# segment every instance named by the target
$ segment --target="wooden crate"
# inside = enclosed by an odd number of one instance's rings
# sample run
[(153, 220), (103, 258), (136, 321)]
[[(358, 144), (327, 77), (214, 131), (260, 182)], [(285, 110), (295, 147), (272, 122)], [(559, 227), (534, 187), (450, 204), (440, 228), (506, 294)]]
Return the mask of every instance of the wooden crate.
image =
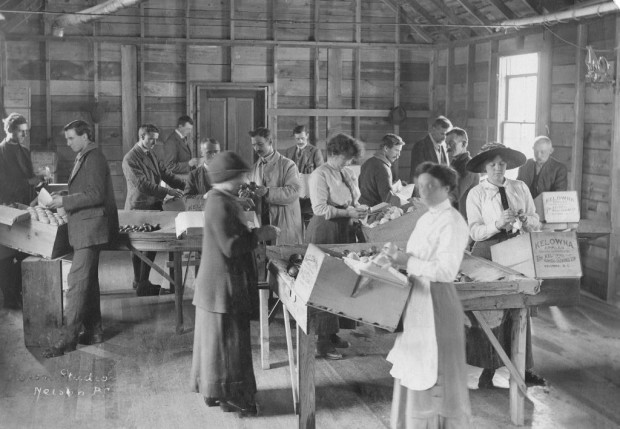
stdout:
[[(30, 219), (26, 210), (18, 210), (16, 215), (23, 218), (21, 212), (25, 212), (28, 217), (27, 219), (11, 223), (11, 221), (0, 223), (0, 244), (32, 255), (48, 258), (56, 258), (68, 254), (71, 250), (68, 237), (68, 228), (67, 224), (61, 225), (53, 225), (44, 223)], [(10, 209), (12, 214), (16, 209), (0, 206), (0, 217), (2, 213), (6, 214)]]
[(562, 191), (560, 192), (544, 192), (537, 196), (534, 201), (537, 213), (541, 222), (552, 223), (578, 223), (580, 219), (579, 199), (576, 191)]
[[(372, 228), (363, 225), (362, 229), (363, 233), (368, 243), (385, 242), (398, 242), (409, 239), (409, 237), (413, 231), (418, 220), (428, 209), (420, 203), (413, 205), (413, 211), (405, 214), (398, 218), (376, 226)], [(402, 210), (406, 211), (410, 205), (405, 205)]]
[(411, 289), (409, 282), (403, 284), (358, 274), (340, 258), (336, 252), (331, 253), (309, 243), (302, 265), (294, 285), (295, 292), (305, 304), (332, 313), (365, 323), (377, 326), (393, 332), (397, 327)]
[(64, 326), (63, 292), (66, 288), (66, 280), (72, 262), (59, 259), (50, 260), (37, 257), (27, 257), (21, 264), (22, 275), (23, 315), (24, 339), (26, 347), (51, 347), (60, 339), (60, 328)]
[(492, 260), (504, 266), (511, 268), (528, 276), (541, 279), (564, 278), (578, 278), (582, 276), (582, 271), (577, 236), (575, 232), (556, 232), (542, 231), (523, 234), (498, 244), (491, 246)]

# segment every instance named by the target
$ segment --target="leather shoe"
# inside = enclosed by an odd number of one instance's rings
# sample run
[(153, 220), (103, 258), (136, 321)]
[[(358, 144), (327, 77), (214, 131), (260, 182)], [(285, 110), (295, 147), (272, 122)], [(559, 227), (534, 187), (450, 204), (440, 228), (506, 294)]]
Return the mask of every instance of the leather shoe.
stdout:
[(80, 333), (78, 337), (78, 343), (82, 345), (90, 345), (102, 343), (104, 341), (103, 337), (103, 333), (99, 332), (95, 333), (85, 332), (87, 331)]
[(160, 292), (161, 287), (159, 285), (155, 285), (149, 282), (143, 282), (139, 284), (138, 285), (136, 291), (137, 296), (158, 296)]
[(205, 404), (209, 407), (214, 407), (220, 405), (220, 401), (219, 398), (208, 397), (204, 397)]
[[(258, 413), (257, 407), (255, 403), (247, 403), (243, 401), (235, 399), (227, 399), (225, 402), (231, 411), (235, 411), (240, 413), (245, 416), (256, 416)], [(221, 407), (222, 402), (221, 400), (220, 405)]]
[(161, 287), (159, 290), (159, 295), (170, 295), (174, 293), (171, 289), (169, 289)]
[(76, 345), (74, 344), (60, 342), (53, 346), (43, 351), (42, 356), (47, 359), (61, 356), (66, 353), (71, 352), (76, 350)]
[(351, 345), (348, 341), (342, 339), (336, 334), (332, 334), (330, 337), (330, 341), (333, 346), (337, 348), (347, 348)]
[(334, 348), (327, 350), (318, 352), (317, 357), (320, 357), (331, 360), (339, 360), (343, 359), (344, 355), (340, 353)]
[(526, 370), (525, 373), (525, 380), (526, 384), (533, 385), (537, 385), (541, 386), (546, 385), (546, 380), (531, 370)]

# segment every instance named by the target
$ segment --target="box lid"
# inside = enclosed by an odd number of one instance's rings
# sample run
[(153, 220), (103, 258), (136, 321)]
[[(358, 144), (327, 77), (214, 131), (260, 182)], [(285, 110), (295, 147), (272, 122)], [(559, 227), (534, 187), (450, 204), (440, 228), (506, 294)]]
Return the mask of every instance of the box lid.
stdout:
[(0, 223), (10, 226), (17, 223), (30, 219), (30, 215), (27, 210), (10, 207), (8, 206), (0, 205)]

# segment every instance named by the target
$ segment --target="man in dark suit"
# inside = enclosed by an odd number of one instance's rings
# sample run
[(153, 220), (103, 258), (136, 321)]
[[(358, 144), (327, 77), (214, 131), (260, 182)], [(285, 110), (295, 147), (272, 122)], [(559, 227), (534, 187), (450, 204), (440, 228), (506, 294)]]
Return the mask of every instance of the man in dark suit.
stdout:
[(566, 166), (556, 159), (550, 156), (553, 152), (553, 148), (551, 140), (546, 136), (539, 136), (534, 141), (533, 149), (534, 151), (534, 159), (529, 159), (519, 170), (517, 179), (523, 181), (529, 188), (533, 199), (543, 192), (554, 191), (566, 191), (568, 186), (567, 179), (567, 170)]
[(75, 349), (78, 342), (87, 345), (102, 342), (103, 338), (100, 305), (100, 293), (98, 277), (99, 254), (102, 246), (115, 240), (118, 233), (118, 216), (108, 161), (92, 140), (92, 134), (90, 126), (82, 120), (76, 120), (65, 126), (64, 131), (68, 146), (77, 154), (74, 166), (68, 181), (68, 196), (54, 195), (50, 208), (63, 207), (68, 216), (68, 225), (69, 241), (74, 250), (71, 268), (68, 277), (68, 290), (66, 296), (65, 325), (62, 331), (61, 339), (52, 347), (44, 352), (45, 357), (58, 356)]
[(410, 173), (411, 183), (413, 183), (415, 170), (419, 164), (427, 161), (440, 164), (449, 165), (449, 162), (445, 145), (445, 140), (446, 134), (453, 126), (447, 117), (439, 116), (433, 122), (426, 137), (415, 143), (412, 149), (411, 156)]
[[(323, 155), (320, 149), (313, 145), (309, 144), (309, 135), (305, 125), (297, 125), (293, 130), (293, 135), (296, 142), (296, 145), (283, 150), (281, 152), (283, 156), (290, 159), (296, 164), (301, 175), (308, 175), (325, 162)], [(300, 204), (303, 222), (308, 222), (313, 214), (308, 191), (305, 187), (305, 196), (300, 197)], [(307, 185), (307, 177), (301, 176), (302, 186)]]
[(365, 161), (362, 165), (359, 180), (359, 186), (361, 195), (359, 202), (371, 207), (383, 202), (387, 202), (394, 193), (391, 166), (400, 156), (404, 142), (400, 136), (388, 132), (382, 139), (379, 147), (374, 156)]
[(467, 220), (466, 203), (467, 195), (471, 189), (479, 183), (479, 174), (471, 172), (466, 169), (466, 164), (471, 158), (469, 151), (467, 150), (468, 142), (468, 136), (465, 130), (454, 126), (446, 135), (447, 150), (451, 160), (450, 165), (456, 170), (458, 177), (458, 183), (456, 188), (451, 193), (451, 200), (455, 208), (458, 209), (462, 216)]
[[(163, 210), (163, 199), (168, 195), (179, 198), (181, 197), (185, 182), (168, 170), (152, 151), (159, 134), (158, 128), (152, 124), (146, 124), (139, 127), (139, 140), (135, 145), (123, 158), (122, 167), (127, 183), (127, 194), (124, 210)], [(150, 266), (133, 254), (132, 259), (134, 271), (134, 281), (133, 286), (137, 291), (138, 296), (156, 295), (160, 294), (160, 286), (149, 283)], [(154, 261), (156, 252), (146, 252), (147, 259)], [(168, 188), (159, 185), (162, 180), (171, 187)]]
[(202, 211), (204, 207), (204, 196), (212, 187), (207, 173), (208, 165), (215, 155), (221, 151), (220, 143), (214, 139), (210, 138), (200, 143), (200, 148), (202, 165), (190, 172), (184, 189), (183, 196), (186, 211)]
[(172, 173), (179, 175), (186, 175), (198, 166), (199, 162), (199, 158), (192, 157), (189, 141), (193, 128), (194, 122), (189, 116), (180, 116), (177, 121), (177, 128), (167, 139), (163, 144), (157, 143), (154, 148), (155, 154)]

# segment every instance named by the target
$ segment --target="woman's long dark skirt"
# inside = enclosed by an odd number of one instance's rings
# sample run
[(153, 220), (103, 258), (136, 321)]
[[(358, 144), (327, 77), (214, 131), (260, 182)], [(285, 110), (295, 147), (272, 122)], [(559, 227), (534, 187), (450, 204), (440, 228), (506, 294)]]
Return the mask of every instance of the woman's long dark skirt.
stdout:
[(248, 315), (241, 315), (226, 313), (213, 313), (196, 306), (192, 369), (190, 378), (192, 391), (201, 393), (204, 397), (219, 398), (242, 398), (252, 402), (257, 390), (252, 360), (250, 326), (250, 319)]
[[(355, 231), (350, 218), (335, 218), (327, 220), (324, 216), (314, 215), (310, 221), (306, 231), (305, 239), (305, 243), (320, 244), (341, 244), (356, 243)], [(340, 322), (338, 316), (326, 312), (322, 312), (316, 316), (316, 331), (317, 335), (325, 336), (338, 333), (340, 325), (344, 323), (343, 328), (355, 328), (355, 322), (345, 319)]]
[[(498, 354), (471, 311), (464, 312), (471, 322), (471, 327), (466, 327), (466, 358), (467, 364), (483, 368), (495, 370), (505, 365), (504, 364)], [(511, 357), (511, 343), (513, 323), (507, 311), (504, 311), (504, 315), (501, 324), (490, 329), (508, 356)], [(491, 260), (490, 246), (506, 240), (499, 238), (492, 238), (488, 240), (480, 242), (475, 242), (472, 251), (472, 255)], [(528, 315), (526, 337), (526, 368), (533, 368), (533, 363), (531, 340), (531, 327), (529, 313)]]

